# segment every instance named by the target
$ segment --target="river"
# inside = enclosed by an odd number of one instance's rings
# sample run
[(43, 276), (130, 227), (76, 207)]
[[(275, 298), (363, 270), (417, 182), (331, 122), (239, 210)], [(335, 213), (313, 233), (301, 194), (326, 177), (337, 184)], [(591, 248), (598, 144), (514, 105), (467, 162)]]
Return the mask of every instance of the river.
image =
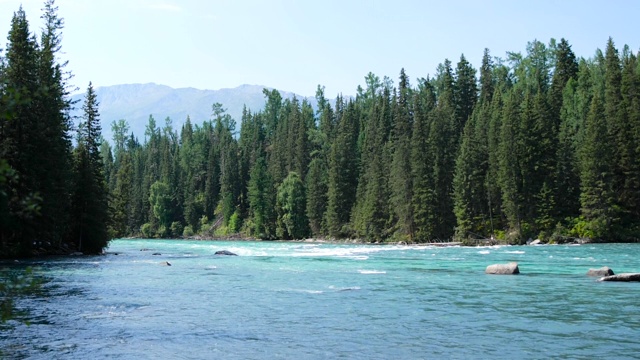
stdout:
[[(640, 351), (639, 283), (603, 283), (585, 275), (588, 269), (608, 265), (617, 273), (640, 272), (640, 244), (603, 244), (538, 246), (444, 247), (278, 242), (239, 242), (164, 240), (114, 240), (103, 257), (67, 257), (0, 263), (0, 267), (22, 268), (31, 265), (45, 280), (44, 295), (18, 300), (18, 308), (28, 311), (29, 326), (14, 320), (0, 326), (0, 357), (15, 359), (355, 359), (509, 358), (528, 359), (557, 358), (581, 358), (638, 359)], [(518, 261), (521, 274), (516, 276), (484, 275), (487, 264)], [(240, 256), (215, 256), (217, 250), (229, 250)]]

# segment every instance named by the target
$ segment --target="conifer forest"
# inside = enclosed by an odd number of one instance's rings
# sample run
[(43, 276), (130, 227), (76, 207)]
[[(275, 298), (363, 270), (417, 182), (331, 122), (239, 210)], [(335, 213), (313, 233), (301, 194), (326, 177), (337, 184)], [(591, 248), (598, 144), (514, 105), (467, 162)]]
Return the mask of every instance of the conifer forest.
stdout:
[[(149, 119), (143, 139), (132, 135), (126, 119), (112, 119), (113, 140), (101, 138), (99, 102), (90, 83), (83, 104), (71, 103), (68, 64), (59, 61), (63, 22), (51, 0), (45, 3), (42, 34), (32, 33), (23, 10), (15, 12), (0, 67), (0, 253), (3, 257), (65, 251), (100, 253), (114, 237), (303, 239), (307, 238), (352, 239), (368, 242), (401, 242), (413, 243), (454, 240), (471, 243), (479, 238), (517, 244), (536, 238), (546, 242), (565, 242), (575, 240), (637, 242), (640, 238), (640, 66), (638, 54), (609, 40), (589, 58), (575, 55), (568, 40), (530, 41), (524, 53), (510, 52), (497, 58), (487, 48), (478, 69), (461, 56), (455, 62), (445, 59), (430, 76), (412, 78), (401, 68), (396, 79), (368, 73), (353, 96), (326, 94), (322, 85), (316, 89), (317, 108), (295, 98), (285, 100), (277, 90), (265, 89), (263, 109), (245, 109), (241, 119), (234, 119), (225, 112), (224, 104), (212, 104), (210, 119), (186, 119), (184, 126), (175, 130), (170, 119)], [(75, 123), (70, 114), (72, 107), (81, 107), (83, 116)]]

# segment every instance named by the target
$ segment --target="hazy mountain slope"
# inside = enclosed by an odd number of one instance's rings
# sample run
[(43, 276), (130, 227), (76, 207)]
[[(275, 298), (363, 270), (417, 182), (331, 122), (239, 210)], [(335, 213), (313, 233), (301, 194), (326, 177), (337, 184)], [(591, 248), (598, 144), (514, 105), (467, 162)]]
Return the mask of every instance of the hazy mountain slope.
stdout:
[[(144, 131), (150, 115), (154, 117), (158, 127), (164, 126), (166, 117), (171, 118), (174, 129), (179, 131), (188, 116), (194, 124), (200, 124), (211, 117), (211, 107), (213, 103), (219, 102), (236, 121), (239, 131), (242, 111), (244, 105), (254, 112), (260, 111), (264, 107), (265, 99), (262, 92), (265, 86), (253, 85), (242, 85), (238, 87), (216, 90), (202, 90), (191, 88), (174, 89), (165, 85), (149, 84), (130, 84), (99, 87), (95, 89), (98, 100), (103, 135), (107, 140), (112, 141), (111, 122), (120, 119), (126, 119), (130, 126), (130, 130), (138, 137), (140, 141), (144, 141)], [(84, 100), (84, 94), (77, 94), (72, 97), (80, 101), (76, 105), (75, 115), (81, 115), (81, 107)], [(291, 98), (295, 95), (289, 92), (279, 91), (284, 98)], [(315, 109), (316, 103), (315, 98), (305, 98)], [(296, 96), (301, 100), (306, 97)]]

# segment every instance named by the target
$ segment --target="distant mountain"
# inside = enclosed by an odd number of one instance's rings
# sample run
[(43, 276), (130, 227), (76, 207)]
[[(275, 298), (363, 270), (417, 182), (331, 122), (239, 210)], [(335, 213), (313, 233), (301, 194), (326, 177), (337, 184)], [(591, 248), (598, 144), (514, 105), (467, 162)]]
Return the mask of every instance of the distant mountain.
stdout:
[[(253, 112), (261, 111), (265, 103), (265, 98), (262, 91), (267, 86), (251, 85), (242, 85), (235, 88), (228, 88), (216, 90), (202, 90), (191, 88), (182, 88), (176, 89), (163, 85), (150, 83), (146, 84), (131, 84), (97, 87), (95, 91), (98, 99), (103, 138), (112, 142), (111, 122), (123, 119), (128, 121), (131, 130), (140, 141), (144, 141), (145, 126), (148, 122), (149, 116), (153, 116), (158, 127), (164, 127), (166, 117), (171, 118), (174, 128), (179, 132), (188, 115), (193, 124), (199, 124), (211, 118), (211, 105), (217, 102), (222, 104), (227, 111), (237, 122), (237, 131), (239, 128), (244, 104)], [(304, 98), (316, 109), (316, 98), (299, 96), (290, 92), (280, 91), (283, 98), (293, 98), (294, 94), (301, 102)], [(81, 115), (81, 106), (84, 99), (84, 94), (76, 94), (72, 98), (78, 101), (74, 115)]]

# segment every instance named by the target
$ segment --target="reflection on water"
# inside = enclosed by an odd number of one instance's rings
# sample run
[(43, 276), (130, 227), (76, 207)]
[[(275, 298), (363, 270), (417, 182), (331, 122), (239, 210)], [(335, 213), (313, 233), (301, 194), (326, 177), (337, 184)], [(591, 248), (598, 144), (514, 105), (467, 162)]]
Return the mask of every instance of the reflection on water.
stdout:
[[(137, 240), (113, 242), (106, 256), (50, 259), (0, 265), (17, 271), (33, 265), (46, 280), (40, 294), (19, 300), (19, 309), (31, 309), (26, 316), (32, 325), (12, 321), (2, 327), (0, 345), (4, 358), (124, 358), (238, 359), (281, 358), (488, 358), (503, 357), (526, 358), (635, 358), (640, 351), (640, 344), (634, 341), (640, 334), (640, 318), (636, 316), (637, 284), (599, 283), (585, 275), (588, 268), (608, 265), (618, 272), (640, 271), (640, 245), (628, 245), (454, 248), (314, 244), (274, 242), (206, 242)], [(483, 274), (487, 264), (518, 261), (522, 274), (517, 276), (492, 276)], [(223, 248), (241, 255), (234, 257), (212, 255)], [(160, 265), (169, 260), (171, 267)]]

